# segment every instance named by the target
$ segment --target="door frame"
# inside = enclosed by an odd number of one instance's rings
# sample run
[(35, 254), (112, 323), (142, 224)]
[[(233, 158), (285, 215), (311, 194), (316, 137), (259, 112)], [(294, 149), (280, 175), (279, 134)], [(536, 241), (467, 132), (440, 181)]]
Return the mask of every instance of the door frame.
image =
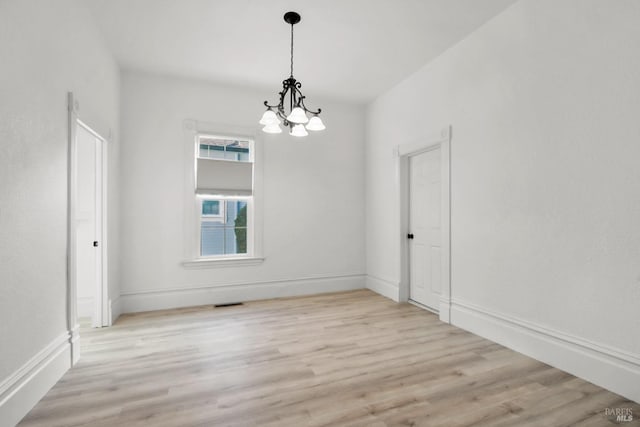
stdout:
[(79, 112), (79, 103), (73, 93), (68, 93), (68, 184), (67, 245), (67, 319), (71, 348), (72, 364), (76, 363), (80, 356), (79, 335), (79, 327), (77, 315), (77, 279), (76, 275), (77, 259), (76, 229), (77, 185), (78, 166), (77, 161), (77, 130), (79, 125), (93, 135), (100, 143), (98, 149), (101, 154), (101, 162), (96, 162), (96, 175), (100, 175), (101, 183), (101, 210), (97, 213), (100, 217), (101, 239), (99, 246), (102, 269), (97, 271), (98, 287), (96, 295), (98, 302), (94, 304), (94, 315), (97, 320), (97, 326), (111, 326), (111, 319), (108, 303), (108, 246), (107, 241), (108, 237), (107, 196), (107, 173), (108, 169), (107, 146), (108, 141), (87, 124), (80, 119)]
[(439, 307), (439, 314), (440, 320), (446, 323), (450, 323), (451, 303), (451, 193), (450, 176), (451, 164), (450, 147), (452, 132), (451, 126), (447, 126), (438, 133), (418, 141), (400, 144), (395, 147), (397, 181), (399, 198), (398, 202), (399, 216), (398, 226), (400, 243), (400, 267), (399, 302), (409, 302), (410, 276), (409, 243), (406, 236), (409, 232), (409, 205), (410, 201), (409, 188), (409, 157), (438, 148), (441, 148), (441, 170), (442, 202), (441, 206), (442, 230), (442, 283)]

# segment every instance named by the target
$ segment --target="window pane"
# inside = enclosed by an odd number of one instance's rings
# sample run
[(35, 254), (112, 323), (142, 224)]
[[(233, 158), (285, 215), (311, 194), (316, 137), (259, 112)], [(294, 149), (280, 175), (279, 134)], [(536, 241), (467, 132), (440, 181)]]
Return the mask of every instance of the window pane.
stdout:
[(202, 205), (201, 228), (201, 256), (208, 256), (242, 254), (247, 254), (247, 200), (232, 200), (203, 200)]
[(238, 157), (236, 152), (235, 152), (228, 151), (224, 153), (224, 158), (228, 160), (238, 160)]
[(227, 207), (225, 224), (228, 226), (233, 226), (246, 227), (247, 202), (242, 200), (228, 200), (226, 206)]
[(222, 255), (225, 253), (224, 248), (224, 227), (216, 226), (203, 221), (201, 229), (201, 256), (207, 256)]
[(217, 159), (224, 159), (225, 157), (225, 152), (221, 150), (209, 150), (207, 158)]
[(247, 254), (246, 235), (246, 228), (234, 228), (226, 227), (225, 242), (225, 250), (226, 254)]
[(228, 139), (201, 136), (199, 139), (199, 157), (204, 158), (224, 159), (238, 161), (249, 161), (250, 157), (250, 149), (251, 145), (249, 141)]

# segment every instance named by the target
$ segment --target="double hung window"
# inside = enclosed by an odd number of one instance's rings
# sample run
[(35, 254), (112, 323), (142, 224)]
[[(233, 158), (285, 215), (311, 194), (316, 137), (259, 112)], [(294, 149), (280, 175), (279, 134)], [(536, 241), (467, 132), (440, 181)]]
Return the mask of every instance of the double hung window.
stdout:
[(253, 141), (230, 137), (206, 135), (198, 135), (196, 155), (196, 191), (199, 238), (199, 258), (207, 258), (244, 257), (253, 255)]

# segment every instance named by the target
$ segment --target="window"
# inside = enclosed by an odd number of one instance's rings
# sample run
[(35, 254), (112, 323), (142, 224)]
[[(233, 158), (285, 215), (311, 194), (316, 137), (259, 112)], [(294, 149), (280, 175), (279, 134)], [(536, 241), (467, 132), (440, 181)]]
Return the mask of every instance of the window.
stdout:
[(262, 182), (262, 134), (253, 127), (245, 127), (185, 120), (184, 125), (184, 220), (183, 269), (202, 269), (261, 265), (264, 260), (262, 249), (263, 245), (263, 224), (261, 218), (263, 201)]
[(252, 141), (226, 137), (199, 135), (197, 139), (196, 162), (196, 193), (198, 209), (199, 245), (199, 258), (232, 257), (252, 256), (252, 220), (253, 184), (253, 170)]

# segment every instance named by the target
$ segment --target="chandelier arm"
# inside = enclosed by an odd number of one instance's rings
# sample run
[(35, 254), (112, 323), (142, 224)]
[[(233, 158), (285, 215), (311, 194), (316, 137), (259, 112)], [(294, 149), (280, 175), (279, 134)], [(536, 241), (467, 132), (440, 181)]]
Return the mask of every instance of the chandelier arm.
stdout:
[(279, 105), (270, 105), (265, 99), (264, 104), (265, 106), (270, 109), (275, 108), (279, 107), (277, 106)]
[(282, 119), (284, 126), (290, 126), (284, 106), (285, 98), (290, 89), (288, 83), (288, 79), (283, 82), (283, 90), (279, 94), (280, 98), (277, 107), (277, 115)]
[(302, 93), (298, 87), (302, 86), (301, 85), (296, 88), (296, 90), (300, 96), (298, 101), (298, 105), (299, 105), (303, 108), (305, 112), (316, 115), (320, 114), (322, 110), (320, 108), (316, 111), (314, 111), (306, 107), (304, 100), (306, 98)]

